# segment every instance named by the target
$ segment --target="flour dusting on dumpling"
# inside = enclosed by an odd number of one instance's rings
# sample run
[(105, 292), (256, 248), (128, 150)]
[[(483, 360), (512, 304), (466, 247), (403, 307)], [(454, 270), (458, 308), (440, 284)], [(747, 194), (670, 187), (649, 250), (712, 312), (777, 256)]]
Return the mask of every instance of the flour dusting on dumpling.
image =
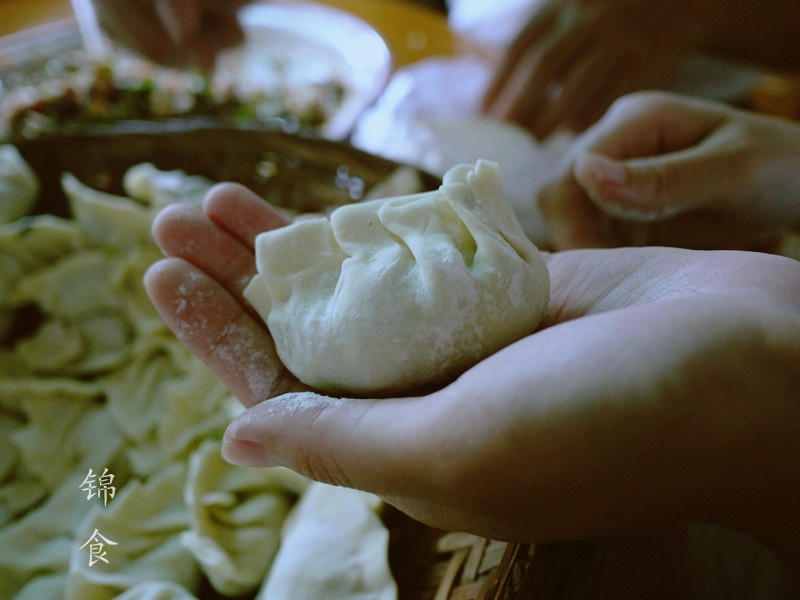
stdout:
[(356, 394), (396, 393), (452, 379), (476, 362), (535, 330), (546, 309), (549, 296), (549, 273), (536, 247), (525, 235), (499, 184), (497, 164), (481, 160), (475, 165), (460, 165), (448, 171), (439, 190), (342, 206), (330, 218), (301, 221), (287, 227), (259, 234), (255, 243), (258, 273), (246, 290), (246, 296), (268, 325), (281, 360), (302, 382), (323, 391)]

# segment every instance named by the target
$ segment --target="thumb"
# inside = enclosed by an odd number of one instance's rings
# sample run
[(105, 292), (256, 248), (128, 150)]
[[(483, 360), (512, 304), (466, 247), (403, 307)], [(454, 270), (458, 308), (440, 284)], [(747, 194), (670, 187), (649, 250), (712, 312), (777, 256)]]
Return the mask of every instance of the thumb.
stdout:
[(596, 153), (582, 152), (575, 159), (573, 171), (575, 178), (592, 202), (604, 211), (616, 217), (632, 221), (649, 222), (663, 220), (697, 207), (702, 201), (699, 191), (696, 169), (687, 164), (686, 157), (679, 153), (620, 161)]
[(283, 466), (315, 480), (330, 484), (360, 489), (384, 496), (396, 495), (424, 475), (427, 470), (420, 467), (428, 461), (419, 433), (425, 429), (425, 424), (417, 415), (425, 411), (407, 409), (405, 405), (416, 402), (414, 398), (373, 400), (332, 398), (309, 392), (288, 393), (263, 402), (246, 410), (237, 416), (227, 428), (223, 441), (222, 454), (231, 463), (249, 467), (266, 467)]
[(199, 7), (194, 3), (181, 0), (156, 0), (155, 11), (173, 46), (180, 48), (200, 34), (202, 17)]

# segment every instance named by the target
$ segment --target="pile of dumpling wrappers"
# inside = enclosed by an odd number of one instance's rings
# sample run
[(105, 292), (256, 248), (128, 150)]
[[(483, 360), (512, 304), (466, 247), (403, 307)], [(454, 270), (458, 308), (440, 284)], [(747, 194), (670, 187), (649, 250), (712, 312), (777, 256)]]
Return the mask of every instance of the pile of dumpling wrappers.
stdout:
[[(172, 335), (146, 296), (141, 281), (145, 269), (162, 255), (149, 236), (152, 219), (163, 206), (180, 198), (200, 200), (212, 182), (144, 164), (133, 167), (124, 178), (127, 197), (115, 197), (89, 188), (67, 173), (62, 182), (74, 218), (47, 215), (25, 216), (39, 194), (37, 178), (12, 146), (0, 147), (0, 518), (0, 597), (6, 599), (185, 599), (209, 597), (393, 599), (398, 595), (388, 565), (388, 533), (376, 512), (380, 501), (369, 494), (310, 482), (286, 470), (235, 468), (219, 456), (221, 434), (240, 406), (225, 386)], [(108, 474), (105, 499), (84, 484), (91, 475)], [(105, 553), (90, 566), (92, 547)], [(23, 316), (31, 331), (20, 331)], [(100, 549), (91, 542), (108, 541)]]

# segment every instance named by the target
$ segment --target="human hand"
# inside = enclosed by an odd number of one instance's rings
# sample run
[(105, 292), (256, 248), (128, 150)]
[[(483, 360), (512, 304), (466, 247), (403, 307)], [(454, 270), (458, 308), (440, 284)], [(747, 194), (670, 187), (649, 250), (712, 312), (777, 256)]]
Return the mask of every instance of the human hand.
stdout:
[(286, 225), (285, 218), (252, 192), (239, 185), (224, 184), (212, 188), (206, 196), (203, 211), (189, 205), (171, 205), (161, 212), (154, 223), (153, 235), (167, 257), (154, 265), (145, 276), (145, 286), (152, 300), (178, 338), (207, 364), (229, 387), (246, 407), (278, 394), (305, 388), (283, 367), (265, 325), (242, 296), (243, 291), (255, 274), (254, 241), (258, 233)]
[(178, 255), (154, 266), (146, 277), (147, 290), (177, 335), (214, 368), (249, 409), (230, 424), (223, 448), (228, 460), (249, 466), (284, 465), (318, 480), (372, 491), (417, 519), (442, 528), (465, 530), (495, 538), (543, 541), (587, 537), (668, 518), (712, 520), (747, 529), (776, 546), (792, 546), (785, 540), (794, 507), (785, 501), (800, 492), (800, 465), (784, 458), (797, 455), (800, 433), (796, 402), (800, 381), (800, 265), (782, 257), (736, 252), (701, 253), (665, 248), (577, 251), (547, 255), (553, 290), (543, 329), (478, 364), (453, 383), (426, 396), (388, 399), (333, 399), (305, 391), (280, 367), (265, 328), (248, 314), (240, 292), (253, 272), (252, 237), (259, 229), (280, 226), (282, 219), (239, 188), (217, 188), (206, 204), (207, 217), (184, 207), (166, 209), (153, 230), (165, 252)]
[(698, 43), (697, 21), (690, 13), (691, 2), (662, 2), (654, 0), (547, 0), (507, 50), (484, 99), (484, 109), (488, 114), (515, 122), (529, 129), (537, 138), (544, 139), (561, 127), (580, 132), (596, 121), (616, 98), (633, 91), (663, 86), (675, 72), (686, 53)]
[(181, 67), (198, 67), (205, 70), (211, 69), (220, 50), (234, 46), (242, 40), (243, 34), (236, 17), (236, 12), (248, 0), (92, 0), (99, 25), (115, 42), (135, 50), (150, 59), (163, 65)]
[(616, 102), (602, 120), (577, 141), (564, 173), (552, 184), (540, 191), (538, 200), (554, 249), (638, 245), (666, 245), (702, 249), (762, 249), (784, 230), (800, 225), (800, 124), (738, 110), (720, 104), (662, 93), (647, 92), (630, 95)]

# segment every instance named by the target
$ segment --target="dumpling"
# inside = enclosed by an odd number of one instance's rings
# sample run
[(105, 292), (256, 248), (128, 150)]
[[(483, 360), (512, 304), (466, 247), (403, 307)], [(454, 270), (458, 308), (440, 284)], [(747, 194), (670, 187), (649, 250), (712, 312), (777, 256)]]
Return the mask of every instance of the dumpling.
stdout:
[(197, 600), (195, 595), (185, 588), (177, 584), (161, 581), (142, 581), (144, 582), (138, 583), (121, 594), (116, 596), (114, 600)]
[[(83, 518), (74, 532), (69, 561), (69, 571), (64, 596), (66, 600), (111, 600), (142, 581), (170, 581), (191, 590), (198, 590), (202, 581), (202, 574), (193, 557), (180, 543), (180, 533), (189, 528), (189, 514), (182, 498), (182, 489), (186, 475), (186, 466), (176, 463), (145, 481), (129, 480), (108, 506), (95, 505)], [(84, 542), (92, 539), (95, 533), (100, 533), (109, 543), (107, 563), (90, 564), (91, 547), (81, 547)]]
[(280, 357), (288, 369), (304, 383), (323, 391), (355, 394), (395, 393), (451, 379), (484, 357), (533, 332), (545, 312), (549, 297), (549, 274), (537, 247), (526, 237), (502, 191), (498, 177), (498, 165), (481, 160), (476, 165), (460, 165), (450, 170), (437, 191), (377, 200), (340, 207), (327, 219), (310, 219), (258, 235), (256, 242), (257, 275), (246, 289), (246, 297), (267, 323)]
[(93, 242), (111, 247), (124, 248), (136, 247), (153, 242), (150, 233), (153, 214), (149, 208), (130, 198), (112, 195), (86, 186), (70, 173), (64, 173), (61, 178), (62, 188), (69, 201), (71, 211), (85, 233)]
[(78, 395), (68, 396), (65, 389), (63, 395), (35, 394), (33, 389), (31, 396), (24, 401), (23, 407), (29, 422), (10, 434), (20, 453), (20, 458), (27, 470), (53, 491), (65, 483), (67, 477), (77, 470), (85, 474), (90, 468), (98, 463), (113, 469), (123, 466), (119, 456), (125, 443), (124, 436), (114, 427), (111, 415), (87, 395), (83, 397)]
[[(0, 531), (0, 598), (16, 598), (18, 593), (30, 582), (37, 578), (66, 572), (75, 543), (75, 524), (82, 519), (94, 504), (86, 501), (86, 496), (76, 492), (76, 488), (66, 485), (61, 486), (38, 506)], [(86, 472), (73, 472), (64, 479), (80, 481)]]
[(0, 223), (9, 223), (29, 213), (36, 201), (39, 191), (39, 181), (33, 169), (28, 165), (14, 146), (8, 144), (0, 146)]
[(397, 600), (397, 587), (391, 573), (388, 556), (389, 532), (376, 512), (380, 504), (379, 498), (371, 494), (352, 489), (312, 482), (285, 522), (281, 545), (270, 572), (255, 600), (302, 600), (322, 598), (326, 600)]
[(190, 530), (181, 534), (181, 541), (202, 567), (214, 589), (226, 596), (238, 597), (255, 591), (263, 581), (278, 550), (281, 527), (293, 503), (308, 484), (303, 478), (285, 469), (248, 469), (229, 464), (220, 455), (220, 443), (208, 439), (192, 454), (184, 490), (184, 500), (190, 512)]
[(28, 582), (14, 598), (14, 600), (63, 600), (63, 592), (67, 577), (65, 573), (57, 573), (39, 576), (35, 576), (35, 578)]
[(189, 175), (180, 170), (166, 171), (160, 170), (150, 163), (141, 163), (130, 168), (125, 174), (123, 180), (123, 186), (128, 196), (146, 204), (160, 209), (170, 204), (179, 202), (192, 204), (200, 206), (208, 190), (213, 186), (213, 182), (201, 176)]

